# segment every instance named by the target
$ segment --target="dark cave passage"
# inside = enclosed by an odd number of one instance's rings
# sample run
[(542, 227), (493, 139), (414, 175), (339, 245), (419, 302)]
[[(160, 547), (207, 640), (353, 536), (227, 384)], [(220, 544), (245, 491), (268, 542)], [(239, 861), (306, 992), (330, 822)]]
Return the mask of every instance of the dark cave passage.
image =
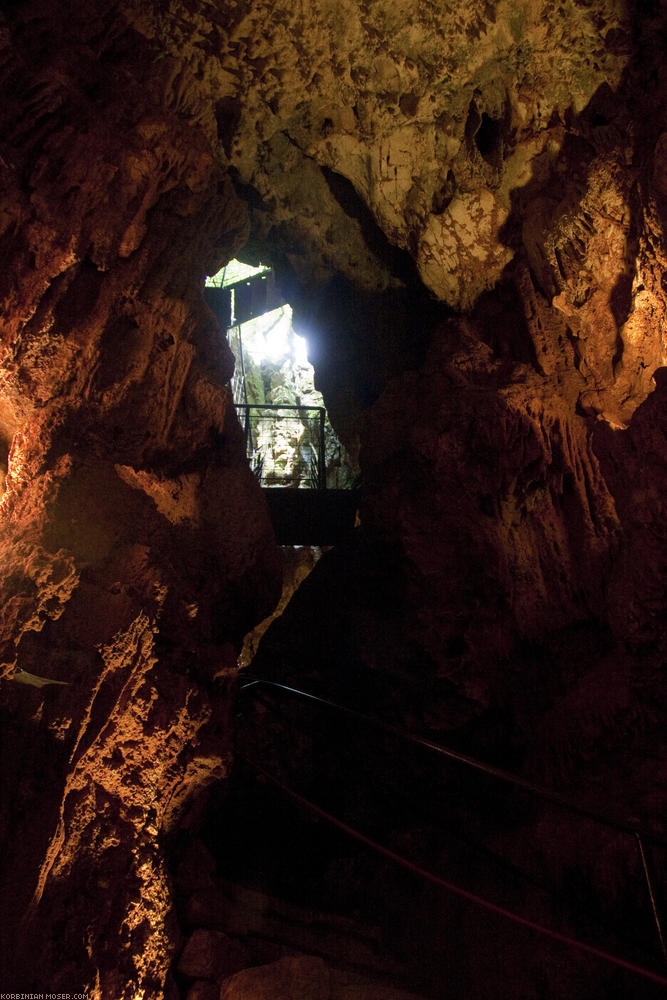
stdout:
[[(249, 680), (241, 697), (236, 762), (231, 779), (213, 795), (198, 837), (180, 844), (175, 872), (178, 908), (187, 942), (176, 975), (186, 996), (195, 977), (197, 949), (228, 956), (217, 972), (222, 977), (297, 953), (317, 958), (342, 975), (367, 977), (368, 996), (384, 998), (383, 989), (407, 990), (433, 1000), (483, 1000), (491, 980), (497, 996), (533, 998), (543, 965), (552, 970), (543, 988), (562, 994), (588, 980), (599, 982), (590, 999), (660, 997), (665, 984), (656, 929), (631, 830), (618, 832), (601, 820), (579, 817), (580, 836), (617, 839), (618, 863), (627, 866), (625, 898), (605, 898), (601, 887), (567, 874), (566, 850), (556, 847), (564, 806), (538, 798), (533, 790), (509, 785), (482, 771), (472, 772), (458, 760), (437, 758), (424, 747), (409, 747), (395, 734), (364, 725), (362, 718), (344, 718), (322, 703), (302, 702), (276, 688), (255, 689)], [(548, 867), (522, 835), (528, 821), (552, 828)], [(461, 961), (463, 938), (474, 938), (474, 970)], [(665, 861), (667, 845), (647, 842), (652, 864)], [(226, 935), (240, 946), (236, 953), (220, 947)], [(424, 877), (428, 872), (455, 888), (449, 891)], [(556, 942), (539, 933), (539, 926), (565, 939)], [(477, 899), (503, 911), (490, 912)], [(657, 906), (665, 905), (661, 885)], [(332, 826), (325, 813), (341, 822)]]

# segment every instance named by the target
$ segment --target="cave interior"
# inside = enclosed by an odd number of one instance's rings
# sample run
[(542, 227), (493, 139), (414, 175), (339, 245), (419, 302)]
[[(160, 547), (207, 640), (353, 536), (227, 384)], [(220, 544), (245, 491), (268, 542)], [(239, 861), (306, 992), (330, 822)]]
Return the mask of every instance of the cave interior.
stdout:
[[(661, 0), (298, 0), (8, 0), (0, 14), (0, 647), (2, 915), (0, 990), (3, 996), (146, 1000), (656, 1000), (667, 990), (667, 61), (667, 12)], [(327, 410), (327, 442), (297, 436), (307, 474), (269, 480), (248, 444), (251, 407)], [(289, 302), (293, 333), (305, 338), (315, 384), (258, 363), (240, 376), (233, 324)], [(209, 279), (236, 260), (264, 273), (260, 308), (247, 291), (235, 301)], [(302, 505), (284, 529), (276, 495), (318, 505), (317, 530)]]

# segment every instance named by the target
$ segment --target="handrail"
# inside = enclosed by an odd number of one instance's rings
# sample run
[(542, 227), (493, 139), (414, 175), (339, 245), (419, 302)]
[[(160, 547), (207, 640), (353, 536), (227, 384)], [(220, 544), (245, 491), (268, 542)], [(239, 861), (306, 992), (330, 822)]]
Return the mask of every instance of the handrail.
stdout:
[(649, 831), (643, 829), (641, 825), (603, 814), (575, 802), (555, 791), (544, 788), (517, 775), (481, 761), (433, 741), (420, 737), (346, 706), (291, 686), (261, 678), (254, 678), (240, 685), (241, 692), (256, 686), (271, 687), (323, 705), (403, 740), (428, 749), (475, 770), (512, 785), (568, 810), (616, 830), (635, 836), (640, 836), (644, 842), (650, 842), (667, 849), (667, 842)]
[(305, 410), (316, 411), (319, 413), (327, 414), (325, 408), (317, 405), (300, 404), (281, 404), (235, 403), (236, 408), (247, 410), (253, 409), (262, 410), (288, 410), (301, 411)]
[(290, 797), (313, 813), (400, 866), (427, 881), (485, 909), (551, 939), (663, 986), (667, 987), (667, 978), (650, 970), (605, 951), (539, 924), (467, 890), (412, 862), (366, 835), (325, 810), (281, 781), (252, 759), (237, 751), (238, 756), (263, 777)]
[(652, 913), (656, 927), (659, 941), (663, 957), (667, 964), (667, 947), (664, 936), (651, 876), (643, 844), (640, 836), (636, 834), (636, 840), (639, 854), (648, 890), (651, 906)]
[[(327, 487), (326, 466), (326, 448), (325, 441), (326, 409), (321, 406), (304, 404), (248, 403), (246, 398), (246, 402), (238, 402), (234, 404), (239, 416), (243, 420), (246, 438), (246, 447), (249, 458), (255, 459), (255, 444), (252, 440), (251, 421), (265, 421), (272, 415), (270, 419), (275, 423), (279, 421), (293, 421), (294, 417), (288, 414), (298, 414), (300, 420), (308, 420), (312, 425), (316, 424), (315, 436), (315, 458), (311, 462), (307, 478), (314, 481), (317, 489), (323, 490)], [(293, 480), (293, 474), (286, 479)], [(302, 481), (303, 476), (296, 476)], [(262, 482), (263, 473), (259, 477)]]
[(253, 678), (240, 686), (240, 692), (259, 686), (266, 686), (325, 706), (396, 737), (435, 752), (466, 766), (528, 792), (546, 801), (603, 825), (634, 837), (638, 851), (660, 947), (664, 959), (667, 964), (667, 949), (653, 884), (644, 847), (645, 840), (664, 848), (667, 844), (661, 839), (642, 829), (639, 824), (634, 824), (601, 814), (582, 806), (551, 790), (543, 788), (516, 775), (480, 761), (429, 740), (414, 735), (351, 708), (291, 686), (260, 678)]
[(238, 753), (242, 760), (287, 795), (310, 811), (368, 847), (421, 878), (481, 907), (546, 937), (597, 958), (663, 986), (667, 986), (667, 978), (659, 974), (611, 953), (537, 923), (463, 888), (416, 864), (341, 820), (287, 785), (245, 754)]

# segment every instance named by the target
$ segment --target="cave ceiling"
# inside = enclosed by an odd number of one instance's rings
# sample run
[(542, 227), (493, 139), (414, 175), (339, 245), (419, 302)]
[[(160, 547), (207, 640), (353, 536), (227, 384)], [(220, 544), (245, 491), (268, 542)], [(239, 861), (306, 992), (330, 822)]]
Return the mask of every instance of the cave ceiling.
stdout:
[[(298, 0), (63, 0), (9, 0), (0, 14), (0, 479), (0, 674), (12, 678), (1, 690), (9, 763), (2, 775), (10, 806), (0, 817), (0, 842), (10, 862), (0, 876), (17, 914), (6, 956), (17, 954), (38, 988), (71, 990), (75, 982), (103, 1000), (159, 998), (176, 940), (161, 837), (196, 819), (198, 796), (230, 767), (236, 657), (245, 633), (276, 604), (280, 568), (267, 509), (249, 466), (229, 390), (234, 358), (201, 294), (205, 278), (237, 254), (272, 264), (304, 331), (313, 320), (312, 359), (333, 424), (348, 444), (361, 446), (364, 491), (357, 589), (348, 587), (349, 565), (341, 555), (339, 616), (330, 642), (355, 641), (349, 660), (374, 674), (396, 668), (426, 726), (462, 725), (503, 704), (529, 749), (577, 763), (581, 730), (587, 754), (652, 720), (657, 734), (664, 701), (666, 550), (665, 391), (667, 259), (667, 88), (665, 11), (661, 0)], [(522, 649), (556, 632), (558, 682)], [(631, 679), (597, 704), (608, 675), (599, 637)], [(658, 784), (650, 774), (623, 789), (651, 817)], [(590, 629), (592, 653), (576, 649), (578, 629)], [(551, 730), (541, 724), (570, 684)], [(41, 941), (41, 970), (34, 970), (34, 940)]]
[[(638, 61), (650, 60), (659, 11), (617, 0), (582, 2), (393, 3), (344, 1), (333, 3), (174, 4), (160, 17), (129, 5), (127, 15), (138, 29), (158, 42), (165, 57), (187, 63), (189, 79), (181, 100), (205, 97), (204, 125), (249, 208), (252, 230), (250, 249), (283, 261), (303, 285), (318, 286), (337, 274), (363, 290), (378, 292), (418, 280), (434, 299), (455, 310), (471, 311), (484, 293), (527, 266), (538, 295), (567, 332), (576, 365), (588, 383), (580, 392), (584, 405), (622, 427), (652, 386), (651, 375), (664, 361), (666, 344), (648, 332), (664, 321), (660, 211), (638, 211), (639, 187), (654, 183), (659, 199), (664, 197), (660, 147), (655, 150), (655, 176), (641, 143), (642, 124), (633, 119)], [(553, 345), (536, 345), (545, 367), (554, 366)]]

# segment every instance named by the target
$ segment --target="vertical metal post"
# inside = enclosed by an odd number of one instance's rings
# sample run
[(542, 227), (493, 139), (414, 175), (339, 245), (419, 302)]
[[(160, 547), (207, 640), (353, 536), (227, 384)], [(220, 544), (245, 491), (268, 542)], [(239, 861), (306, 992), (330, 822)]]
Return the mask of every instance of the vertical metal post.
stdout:
[(246, 402), (244, 409), (245, 417), (244, 424), (246, 447), (246, 453), (249, 458), (252, 451), (252, 444), (250, 424), (250, 407)]
[(326, 489), (326, 471), (325, 448), (325, 410), (319, 407), (319, 431), (318, 454), (318, 489)]
[(635, 833), (636, 840), (651, 904), (653, 916), (663, 957), (667, 964), (667, 949), (661, 923), (651, 877), (646, 856), (641, 838), (639, 834)]

